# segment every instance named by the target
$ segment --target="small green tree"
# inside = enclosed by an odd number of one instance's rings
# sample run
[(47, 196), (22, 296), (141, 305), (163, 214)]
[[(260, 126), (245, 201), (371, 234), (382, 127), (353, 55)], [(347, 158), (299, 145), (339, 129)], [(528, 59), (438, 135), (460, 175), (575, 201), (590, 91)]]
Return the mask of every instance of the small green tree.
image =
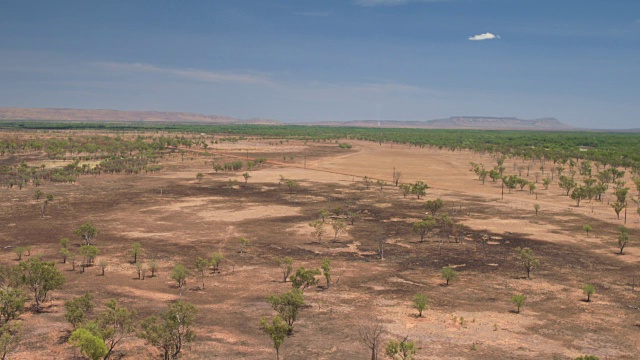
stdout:
[(99, 265), (101, 269), (101, 275), (104, 276), (105, 274), (105, 269), (107, 268), (108, 264), (108, 262), (106, 260), (102, 259), (99, 263)]
[(331, 263), (330, 259), (326, 258), (325, 258), (322, 263), (321, 267), (323, 271), (323, 274), (326, 280), (326, 288), (328, 289), (330, 288), (331, 278)]
[(178, 284), (178, 287), (181, 289), (185, 284), (186, 286), (186, 278), (188, 275), (188, 271), (185, 266), (181, 264), (176, 264), (172, 270), (172, 272), (171, 279), (175, 280)]
[(407, 195), (411, 193), (411, 190), (412, 188), (411, 184), (400, 184), (399, 187), (403, 194), (403, 198), (406, 198)]
[(538, 204), (534, 204), (533, 206), (534, 208), (536, 217), (537, 217), (540, 209), (540, 205)]
[(116, 300), (111, 300), (106, 303), (106, 309), (98, 314), (95, 320), (86, 327), (91, 329), (92, 333), (97, 334), (103, 339), (108, 350), (107, 354), (103, 358), (108, 359), (119, 342), (124, 338), (132, 334), (135, 330), (137, 326), (136, 318), (138, 313), (134, 310), (129, 310), (123, 307), (118, 306)]
[(437, 212), (444, 207), (444, 202), (442, 199), (438, 198), (434, 200), (427, 200), (425, 206), (426, 210), (430, 212), (431, 212), (431, 216), (435, 217)]
[(84, 328), (78, 328), (72, 332), (68, 342), (74, 347), (78, 348), (83, 355), (92, 360), (98, 360), (103, 358), (108, 352), (108, 350), (103, 339), (93, 334), (88, 330)]
[(324, 235), (326, 231), (324, 225), (324, 221), (320, 220), (316, 220), (310, 223), (309, 222), (309, 226), (313, 228), (312, 233), (314, 237), (319, 241), (317, 242), (322, 242), (322, 238)]
[(415, 359), (416, 350), (413, 341), (408, 340), (408, 337), (406, 337), (402, 340), (398, 340), (390, 339), (385, 348), (387, 356), (392, 359), (411, 360)]
[(587, 296), (587, 302), (590, 302), (590, 298), (594, 293), (595, 295), (595, 286), (591, 284), (585, 284), (582, 289), (584, 294)]
[(70, 252), (69, 249), (65, 248), (61, 248), (60, 253), (62, 255), (63, 259), (63, 264), (66, 264), (66, 262), (69, 256), (70, 256)]
[(136, 272), (137, 274), (138, 280), (144, 280), (145, 276), (146, 269), (146, 265), (145, 264), (141, 262), (136, 262), (138, 263), (135, 263)]
[(527, 272), (527, 279), (530, 279), (530, 275), (533, 270), (539, 266), (540, 262), (538, 258), (534, 254), (533, 250), (527, 247), (523, 248), (517, 247), (516, 251), (518, 254), (518, 260), (521, 265)]
[(337, 242), (338, 237), (341, 232), (345, 229), (346, 229), (346, 224), (344, 220), (342, 219), (337, 219), (333, 221), (331, 225), (334, 232), (334, 242)]
[(283, 258), (277, 258), (276, 262), (281, 271), (283, 275), (283, 282), (286, 283), (289, 276), (293, 270), (292, 263), (293, 265), (293, 258), (289, 257), (285, 257)]
[(582, 230), (585, 231), (587, 236), (589, 236), (589, 232), (592, 231), (593, 231), (593, 229), (589, 224), (585, 224), (584, 226), (583, 224)]
[(22, 322), (11, 321), (0, 325), (0, 359), (4, 360), (7, 358), (7, 354), (17, 345), (21, 337), (22, 331)]
[(155, 277), (156, 272), (157, 272), (159, 267), (157, 261), (154, 259), (153, 259), (149, 261), (148, 266), (148, 267), (151, 272), (151, 277)]
[(46, 208), (50, 202), (51, 202), (54, 200), (54, 196), (52, 194), (48, 194), (45, 196), (45, 200), (43, 203), (40, 208), (41, 214), (41, 218), (44, 218), (45, 214)]
[(63, 238), (60, 240), (60, 244), (62, 248), (68, 248), (69, 243), (69, 239), (67, 238)]
[(186, 344), (192, 342), (195, 338), (195, 333), (191, 328), (194, 323), (197, 312), (196, 307), (192, 304), (180, 301), (169, 304), (169, 309), (157, 316), (151, 316), (142, 321), (141, 325), (142, 331), (137, 335), (153, 346), (157, 347), (163, 351), (165, 360), (174, 359), (178, 358), (182, 348)]
[(272, 295), (267, 298), (267, 302), (272, 305), (273, 309), (277, 311), (280, 317), (288, 324), (290, 329), (289, 332), (292, 332), (294, 323), (297, 319), (299, 311), (306, 305), (302, 290), (298, 289), (294, 289), (281, 295)]
[(245, 249), (247, 247), (250, 245), (250, 241), (244, 237), (240, 237), (239, 240), (239, 250), (238, 252), (242, 254), (242, 253), (246, 252)]
[(629, 231), (627, 227), (621, 226), (619, 229), (620, 232), (618, 238), (618, 246), (620, 250), (619, 254), (623, 254), (623, 251), (630, 241)]
[(205, 271), (208, 269), (209, 263), (207, 260), (200, 257), (198, 257), (195, 262), (195, 268), (198, 273), (200, 273), (201, 277), (202, 285), (202, 289), (204, 289), (205, 285), (204, 281)]
[(14, 248), (14, 252), (17, 256), (17, 260), (20, 261), (22, 260), (22, 257), (25, 251), (25, 248), (22, 246), (18, 246)]
[(303, 267), (301, 267), (296, 270), (296, 273), (290, 276), (290, 280), (294, 288), (303, 290), (311, 286), (317, 285), (318, 281), (314, 276), (320, 275), (320, 270), (316, 269), (311, 269), (307, 270)]
[(421, 244), (425, 240), (430, 231), (436, 226), (436, 221), (431, 215), (427, 215), (424, 220), (413, 223), (413, 231), (419, 235)]
[(84, 266), (88, 266), (94, 262), (94, 260), (100, 252), (98, 248), (92, 245), (81, 245), (79, 251), (80, 255), (84, 256), (85, 261)]
[(418, 181), (412, 185), (411, 186), (411, 193), (415, 195), (416, 195), (417, 199), (420, 199), (421, 196), (426, 196), (426, 191), (429, 187), (427, 184), (422, 181)]
[(204, 177), (204, 174), (200, 172), (199, 171), (196, 175), (196, 179), (199, 184)]
[(526, 298), (525, 295), (521, 294), (517, 294), (513, 296), (512, 295), (511, 301), (513, 304), (517, 306), (517, 313), (520, 313), (520, 309), (524, 306)]
[(91, 245), (91, 243), (99, 233), (99, 230), (94, 226), (91, 223), (87, 222), (74, 231), (74, 234), (79, 235), (84, 242), (85, 240), (85, 245)]
[(429, 300), (427, 296), (423, 293), (419, 293), (414, 295), (413, 302), (413, 307), (419, 311), (419, 317), (422, 317), (422, 314), (424, 310), (428, 308)]
[(19, 268), (22, 273), (22, 281), (30, 290), (33, 294), (35, 302), (35, 308), (36, 312), (40, 312), (40, 304), (47, 299), (46, 298), (50, 291), (60, 288), (64, 284), (65, 280), (64, 276), (56, 269), (54, 262), (47, 262), (43, 261), (38, 257), (34, 257), (20, 263)]
[(259, 326), (261, 331), (269, 336), (271, 340), (276, 351), (276, 359), (280, 360), (279, 353), (280, 348), (283, 343), (289, 332), (289, 327), (287, 323), (277, 315), (270, 320), (266, 318), (261, 319)]
[(300, 186), (297, 180), (287, 179), (285, 183), (289, 190), (289, 193), (292, 194), (294, 190), (298, 188)]
[(251, 178), (251, 175), (247, 172), (243, 173), (242, 175), (245, 181), (245, 186), (247, 183), (249, 178)]
[(449, 285), (451, 281), (455, 280), (458, 276), (458, 273), (452, 268), (450, 267), (446, 267), (441, 270), (441, 275), (442, 277), (446, 282), (447, 287)]
[(213, 252), (211, 256), (210, 263), (211, 266), (213, 266), (213, 272), (220, 272), (219, 267), (224, 257), (222, 253), (218, 252)]
[(548, 190), (548, 188), (551, 183), (551, 179), (547, 177), (546, 177), (542, 179), (542, 182), (545, 190)]
[(8, 322), (15, 319), (23, 312), (26, 302), (30, 297), (20, 288), (3, 285), (0, 289), (0, 324)]
[(131, 246), (131, 253), (134, 259), (134, 263), (137, 263), (137, 259), (140, 254), (141, 256), (142, 250), (142, 245), (138, 242), (133, 242)]
[(65, 301), (64, 305), (66, 310), (65, 315), (65, 319), (73, 326), (74, 330), (87, 321), (88, 315), (95, 306), (93, 302), (93, 296), (87, 292), (83, 295), (75, 298), (71, 300)]
[(37, 189), (34, 194), (36, 201), (40, 201), (38, 200), (45, 194), (39, 189)]

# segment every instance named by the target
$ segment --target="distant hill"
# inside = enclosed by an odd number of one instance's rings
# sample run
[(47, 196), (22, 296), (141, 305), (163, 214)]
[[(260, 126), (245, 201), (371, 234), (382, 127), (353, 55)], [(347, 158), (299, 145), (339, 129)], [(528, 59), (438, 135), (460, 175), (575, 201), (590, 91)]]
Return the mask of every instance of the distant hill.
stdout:
[(245, 120), (216, 115), (207, 115), (185, 112), (132, 111), (80, 109), (52, 108), (16, 108), (0, 107), (0, 120), (25, 120), (58, 121), (101, 122), (139, 122), (162, 123), (187, 123), (210, 124), (281, 124), (275, 120), (262, 119), (253, 119)]
[(526, 120), (513, 117), (489, 117), (468, 116), (464, 117), (455, 117), (425, 121), (400, 121), (386, 120), (382, 121), (370, 120), (361, 120), (342, 122), (333, 122), (311, 123), (315, 125), (349, 126), (366, 127), (403, 128), (420, 128), (443, 129), (473, 129), (496, 130), (570, 130), (575, 128), (562, 123), (554, 118), (546, 118), (530, 120)]
[[(132, 111), (93, 109), (43, 108), (22, 108), (0, 107), (0, 120), (72, 121), (85, 122), (136, 122), (159, 123), (223, 124), (258, 124), (277, 125), (283, 123), (275, 120), (265, 119), (240, 119), (217, 115), (209, 115), (186, 112)], [(425, 121), (365, 120), (300, 123), (298, 125), (317, 125), (367, 127), (444, 129), (473, 129), (496, 130), (571, 130), (575, 128), (562, 123), (554, 118), (546, 118), (530, 120), (526, 120), (513, 117), (492, 117), (463, 116)]]

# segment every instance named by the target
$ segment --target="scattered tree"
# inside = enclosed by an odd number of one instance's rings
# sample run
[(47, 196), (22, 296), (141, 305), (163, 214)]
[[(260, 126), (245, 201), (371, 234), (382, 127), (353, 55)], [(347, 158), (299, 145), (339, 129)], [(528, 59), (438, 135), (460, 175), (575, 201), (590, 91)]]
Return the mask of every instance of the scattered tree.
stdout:
[(181, 290), (183, 286), (186, 285), (186, 278), (188, 275), (188, 271), (185, 266), (181, 264), (176, 264), (178, 265), (175, 265), (172, 271), (171, 279), (177, 281), (178, 285), (178, 286)]
[(22, 260), (22, 257), (25, 251), (25, 248), (21, 246), (18, 246), (14, 248), (14, 254), (15, 252), (17, 256), (17, 260), (20, 261)]
[(540, 209), (540, 205), (538, 204), (534, 204), (533, 206), (534, 208), (536, 217), (537, 217)]
[(413, 231), (419, 235), (421, 244), (425, 240), (430, 231), (436, 226), (436, 220), (429, 214), (424, 220), (413, 223)]
[(200, 273), (201, 277), (202, 285), (202, 289), (204, 289), (205, 285), (204, 281), (205, 271), (208, 269), (209, 263), (207, 260), (200, 257), (198, 257), (195, 262), (195, 268), (198, 273)]
[(196, 175), (196, 179), (199, 184), (204, 177), (204, 174), (200, 172), (199, 171)]
[(593, 231), (593, 229), (589, 224), (585, 224), (584, 226), (583, 224), (582, 230), (585, 231), (587, 236), (589, 236), (589, 232), (592, 231)]
[(22, 330), (22, 322), (11, 322), (7, 322), (0, 326), (0, 359), (5, 360), (7, 357), (7, 355), (18, 342), (21, 336)]
[(298, 188), (300, 186), (298, 182), (296, 180), (288, 179), (287, 179), (285, 183), (287, 186), (289, 190), (289, 193), (292, 194), (294, 190)]
[(213, 272), (220, 272), (219, 268), (224, 256), (222, 253), (218, 252), (213, 252), (211, 256), (210, 263), (211, 266), (213, 266)]
[(48, 204), (54, 200), (54, 196), (52, 194), (48, 194), (45, 196), (45, 200), (41, 206), (40, 210), (41, 212), (41, 218), (44, 218), (45, 214), (46, 206), (47, 208)]
[(36, 312), (40, 312), (40, 306), (41, 302), (45, 301), (47, 296), (50, 291), (60, 288), (64, 284), (65, 280), (64, 276), (56, 269), (54, 262), (47, 262), (43, 261), (38, 257), (33, 257), (26, 261), (20, 262), (19, 268), (22, 272), (22, 282), (27, 285), (33, 294), (36, 305), (35, 308)]
[(458, 276), (458, 274), (453, 268), (449, 267), (446, 267), (441, 270), (441, 275), (442, 277), (446, 282), (447, 287), (451, 281), (455, 280)]
[(422, 181), (418, 181), (412, 185), (411, 186), (411, 193), (415, 195), (416, 195), (417, 199), (420, 199), (421, 196), (426, 196), (426, 190), (430, 187)]
[(267, 302), (272, 305), (273, 309), (277, 311), (282, 320), (283, 320), (289, 325), (289, 333), (292, 333), (293, 325), (297, 318), (299, 311), (306, 305), (302, 290), (298, 289), (294, 289), (281, 295), (272, 295), (267, 298)]
[(360, 327), (359, 332), (359, 337), (362, 342), (371, 350), (371, 360), (378, 360), (378, 352), (382, 341), (381, 338), (385, 330), (384, 326), (379, 323), (374, 323)]
[(444, 202), (442, 199), (438, 198), (434, 200), (427, 200), (425, 206), (426, 210), (430, 212), (433, 217), (435, 217), (437, 212), (442, 208), (444, 207)]
[(142, 252), (142, 247), (140, 243), (138, 242), (134, 242), (131, 246), (131, 252), (134, 259), (134, 263), (137, 263), (137, 258)]
[(72, 332), (68, 342), (74, 347), (78, 348), (83, 355), (92, 360), (98, 360), (103, 358), (108, 352), (108, 350), (103, 339), (93, 334), (88, 330), (84, 328), (78, 328)]
[(5, 323), (5, 324), (12, 320), (15, 320), (23, 312), (25, 304), (29, 297), (22, 289), (15, 287), (5, 286), (0, 287), (0, 324)]
[(293, 270), (292, 263), (293, 265), (293, 258), (289, 257), (285, 257), (283, 258), (277, 258), (276, 262), (281, 271), (283, 275), (283, 282), (286, 283), (289, 276)]
[(151, 277), (155, 277), (155, 275), (158, 270), (158, 265), (156, 260), (152, 259), (153, 260), (150, 260), (148, 265), (149, 269), (151, 272)]
[(618, 237), (618, 246), (620, 250), (619, 254), (622, 254), (625, 247), (626, 247), (630, 240), (629, 231), (627, 227), (621, 226), (619, 229), (620, 233)]
[(422, 317), (422, 314), (424, 310), (428, 308), (429, 300), (426, 295), (422, 293), (419, 293), (414, 295), (413, 302), (413, 307), (419, 311), (419, 317)]
[(530, 274), (533, 270), (539, 266), (540, 262), (538, 258), (534, 254), (533, 250), (527, 247), (523, 248), (517, 247), (516, 251), (518, 254), (518, 260), (521, 265), (527, 272), (527, 279), (530, 279)]
[(251, 175), (247, 172), (243, 173), (242, 175), (245, 181), (245, 186), (247, 183), (249, 178), (251, 178)]
[(85, 245), (91, 245), (91, 243), (98, 234), (99, 232), (97, 228), (90, 223), (86, 223), (82, 225), (77, 229), (73, 233), (79, 236), (80, 236), (83, 241), (85, 241)]
[(408, 336), (401, 340), (396, 340), (392, 339), (387, 343), (386, 348), (386, 355), (393, 359), (407, 360), (411, 360), (415, 359), (416, 350), (413, 341), (408, 340)]
[(164, 352), (164, 360), (177, 359), (184, 345), (191, 342), (195, 339), (195, 333), (191, 328), (195, 320), (197, 310), (195, 305), (180, 301), (177, 302), (169, 304), (169, 309), (157, 316), (151, 316), (142, 321), (141, 326), (142, 330), (138, 336), (146, 341), (153, 346), (157, 347)]
[(310, 223), (309, 222), (309, 226), (313, 228), (312, 233), (314, 236), (318, 241), (318, 242), (322, 242), (322, 237), (324, 236), (326, 229), (325, 231), (324, 222), (321, 220), (317, 220)]
[(330, 259), (326, 258), (325, 258), (322, 263), (321, 267), (323, 271), (323, 274), (326, 280), (326, 288), (328, 289), (330, 288), (331, 278), (331, 263)]
[(71, 300), (65, 301), (64, 305), (66, 310), (65, 315), (65, 319), (73, 326), (74, 330), (87, 321), (88, 314), (95, 306), (93, 302), (93, 296), (87, 292), (83, 295), (75, 298)]
[(320, 270), (316, 269), (311, 269), (307, 270), (303, 267), (301, 267), (296, 270), (296, 273), (290, 276), (290, 280), (294, 288), (303, 290), (308, 287), (312, 286), (317, 285), (318, 281), (315, 277), (316, 275), (320, 275)]
[(402, 191), (404, 199), (407, 195), (411, 193), (412, 187), (410, 184), (400, 184), (400, 190)]
[(280, 360), (279, 353), (280, 348), (289, 332), (289, 325), (282, 319), (278, 316), (274, 316), (270, 322), (268, 318), (263, 318), (260, 322), (259, 326), (261, 331), (266, 334), (270, 337), (273, 343), (274, 348), (276, 351), (276, 359)]
[(517, 294), (513, 296), (512, 295), (511, 301), (513, 304), (517, 306), (517, 313), (520, 313), (520, 309), (524, 306), (526, 298), (525, 295), (521, 294)]
[(239, 250), (238, 252), (242, 254), (242, 253), (246, 252), (245, 249), (247, 247), (250, 245), (250, 241), (244, 237), (240, 237), (239, 240)]
[(107, 268), (108, 264), (108, 262), (104, 259), (99, 262), (99, 265), (101, 269), (101, 275), (104, 276), (105, 274), (105, 269)]
[(590, 302), (590, 298), (595, 292), (595, 286), (591, 284), (585, 284), (582, 289), (584, 294), (587, 296), (586, 302)]
[(337, 242), (338, 237), (341, 232), (346, 228), (346, 224), (344, 220), (342, 219), (335, 219), (332, 223), (331, 225), (334, 232), (334, 242)]

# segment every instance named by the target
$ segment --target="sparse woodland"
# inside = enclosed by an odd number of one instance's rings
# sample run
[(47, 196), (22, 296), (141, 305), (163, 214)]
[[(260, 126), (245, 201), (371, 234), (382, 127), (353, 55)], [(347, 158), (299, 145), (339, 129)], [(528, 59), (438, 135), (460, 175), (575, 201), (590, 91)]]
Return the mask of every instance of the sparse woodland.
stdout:
[[(638, 247), (640, 207), (640, 134), (330, 128), (295, 126), (208, 126), (5, 122), (0, 125), (0, 206), (2, 250), (0, 254), (0, 359), (73, 358), (210, 358), (347, 358), (396, 359), (459, 358), (606, 358), (633, 359), (640, 351), (640, 313)], [(425, 153), (433, 159), (448, 159), (440, 168), (427, 162), (412, 165), (412, 157)], [(378, 157), (335, 166), (334, 162), (370, 151)], [(514, 348), (497, 340), (508, 336)], [(540, 341), (532, 345), (526, 342), (532, 334)], [(50, 347), (50, 354), (37, 348)]]

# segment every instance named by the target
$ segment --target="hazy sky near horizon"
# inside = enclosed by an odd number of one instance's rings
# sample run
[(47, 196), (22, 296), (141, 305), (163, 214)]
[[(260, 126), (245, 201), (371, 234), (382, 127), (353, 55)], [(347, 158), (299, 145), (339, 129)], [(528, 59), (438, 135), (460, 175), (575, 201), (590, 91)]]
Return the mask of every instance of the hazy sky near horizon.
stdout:
[(243, 118), (261, 117), (288, 121), (335, 121), (365, 119), (424, 120), (464, 115), (511, 116), (526, 118), (554, 117), (573, 126), (595, 128), (640, 128), (640, 0), (356, 0), (152, 1), (21, 0), (4, 2), (0, 7), (0, 106), (86, 108), (199, 112)]

